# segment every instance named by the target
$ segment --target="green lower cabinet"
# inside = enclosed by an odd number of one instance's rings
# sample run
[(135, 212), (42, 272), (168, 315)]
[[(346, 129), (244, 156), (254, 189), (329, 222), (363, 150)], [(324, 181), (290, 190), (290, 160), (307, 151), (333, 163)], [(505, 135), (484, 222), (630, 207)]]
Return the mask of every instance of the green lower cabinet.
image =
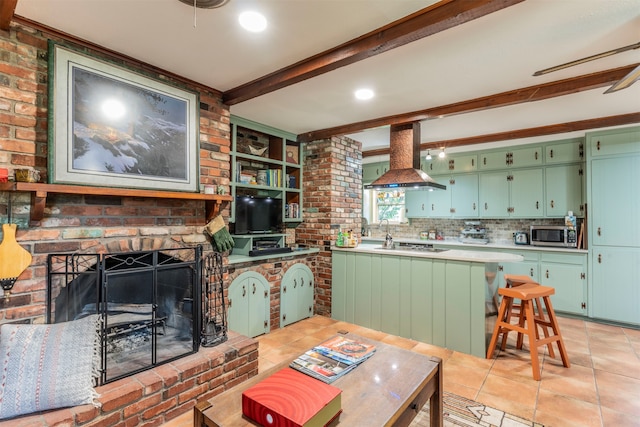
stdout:
[(485, 356), (485, 268), (483, 263), (458, 262), (405, 256), (382, 255), (339, 251), (334, 251), (332, 271), (332, 317), (376, 330), (448, 348), (481, 357)]
[(591, 286), (589, 298), (590, 303), (589, 312), (591, 317), (613, 321), (640, 325), (640, 269), (640, 248), (595, 246), (590, 248), (591, 278)]
[(265, 277), (255, 272), (245, 272), (232, 281), (228, 290), (228, 322), (230, 330), (249, 337), (253, 337), (267, 333), (270, 329), (269, 315), (270, 311), (270, 287), (269, 283)]
[(313, 315), (314, 297), (314, 280), (312, 271), (305, 264), (293, 264), (286, 272), (281, 281), (280, 294), (280, 319), (281, 327), (285, 326), (309, 317)]
[(552, 303), (555, 311), (581, 315), (587, 315), (587, 309), (586, 305), (587, 297), (587, 287), (586, 272), (587, 254), (569, 254), (541, 253), (540, 273), (541, 277), (539, 283), (545, 286), (554, 287), (555, 293), (551, 298)]

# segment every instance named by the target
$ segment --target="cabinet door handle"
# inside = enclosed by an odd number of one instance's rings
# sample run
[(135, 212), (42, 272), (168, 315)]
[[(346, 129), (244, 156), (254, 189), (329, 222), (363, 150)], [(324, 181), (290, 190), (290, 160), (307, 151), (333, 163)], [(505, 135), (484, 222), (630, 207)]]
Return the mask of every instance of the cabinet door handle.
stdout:
[(264, 298), (267, 298), (268, 297), (268, 293), (266, 289), (264, 292)]
[(424, 202), (421, 206), (421, 210), (424, 211), (425, 209), (425, 207)]
[(297, 286), (297, 279), (294, 279), (294, 290)]
[(286, 314), (283, 314), (282, 318), (283, 316), (283, 321), (286, 321)]
[(305, 286), (304, 285), (304, 278), (301, 278), (301, 287)]
[(474, 212), (476, 209), (476, 204), (475, 201), (472, 205)]
[(549, 153), (550, 153), (550, 158), (553, 158), (554, 157), (553, 150), (552, 148)]
[(256, 292), (256, 286), (254, 282), (253, 285), (253, 289), (252, 294), (255, 294)]
[(554, 205), (554, 200), (551, 200), (550, 204), (551, 208), (552, 208), (556, 207)]
[(283, 293), (286, 293), (287, 291), (287, 289), (286, 284), (283, 288)]
[(242, 296), (245, 297), (246, 295), (246, 287), (247, 286), (243, 285), (243, 291)]
[(597, 230), (597, 235), (600, 236), (601, 236), (601, 227), (598, 227)]
[(432, 204), (431, 207), (432, 211), (436, 210), (435, 209), (434, 204)]
[(484, 206), (485, 210), (488, 210), (488, 203), (486, 202), (485, 201)]
[(548, 280), (549, 277), (549, 270), (546, 270), (546, 274), (545, 275)]
[(473, 157), (471, 160), (471, 165), (473, 168), (475, 161), (475, 160)]
[(537, 160), (538, 160), (539, 155), (538, 152), (539, 151), (535, 151), (534, 159)]
[(596, 146), (596, 147), (599, 152), (600, 148), (600, 141), (597, 141)]
[(598, 263), (602, 263), (602, 257), (600, 253), (598, 256)]
[(530, 276), (533, 277), (534, 275), (534, 270), (532, 267), (530, 270)]
[(487, 164), (486, 157), (483, 157), (483, 165), (486, 165)]
[(539, 201), (536, 201), (536, 209), (539, 209)]

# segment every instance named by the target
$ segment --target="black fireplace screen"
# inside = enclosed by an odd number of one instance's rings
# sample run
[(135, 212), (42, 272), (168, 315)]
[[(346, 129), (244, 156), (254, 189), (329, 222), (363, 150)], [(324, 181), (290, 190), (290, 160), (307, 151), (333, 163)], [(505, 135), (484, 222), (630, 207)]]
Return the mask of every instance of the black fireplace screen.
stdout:
[[(215, 301), (218, 291), (212, 287), (212, 282), (220, 285), (220, 295), (222, 291), (221, 262), (209, 255), (202, 257), (202, 248), (194, 247), (109, 254), (53, 254), (48, 257), (47, 323), (58, 323), (98, 313), (102, 318), (102, 360), (100, 384), (104, 384), (196, 352), (200, 345), (214, 345), (226, 339), (226, 321), (224, 305), (221, 301)], [(213, 303), (222, 303), (222, 307), (215, 307)], [(207, 266), (203, 276), (203, 264)]]

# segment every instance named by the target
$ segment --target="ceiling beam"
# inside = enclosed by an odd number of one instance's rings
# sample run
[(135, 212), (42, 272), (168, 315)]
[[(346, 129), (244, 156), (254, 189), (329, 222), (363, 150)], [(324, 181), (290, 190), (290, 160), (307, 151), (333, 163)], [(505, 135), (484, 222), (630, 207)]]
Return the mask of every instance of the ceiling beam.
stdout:
[(17, 3), (17, 0), (0, 0), (0, 29), (6, 31), (10, 30), (10, 24), (15, 12), (16, 7)]
[(329, 128), (308, 132), (298, 135), (298, 141), (305, 142), (328, 138), (337, 135), (343, 135), (362, 131), (382, 126), (441, 118), (443, 117), (530, 102), (538, 101), (555, 97), (567, 95), (611, 85), (625, 76), (640, 64), (633, 64), (627, 66), (547, 83), (513, 90), (470, 100), (407, 113), (383, 117), (365, 121)]
[(521, 2), (524, 0), (444, 0), (352, 40), (252, 81), (224, 92), (222, 101), (229, 106), (260, 96), (336, 69), (377, 55), (406, 44), (462, 24)]
[[(450, 140), (437, 141), (420, 144), (420, 150), (448, 148), (517, 139), (549, 135), (600, 128), (640, 123), (640, 113), (630, 113), (627, 114), (563, 123), (537, 127), (469, 137)], [(363, 151), (363, 158), (380, 155), (389, 155), (389, 148)]]

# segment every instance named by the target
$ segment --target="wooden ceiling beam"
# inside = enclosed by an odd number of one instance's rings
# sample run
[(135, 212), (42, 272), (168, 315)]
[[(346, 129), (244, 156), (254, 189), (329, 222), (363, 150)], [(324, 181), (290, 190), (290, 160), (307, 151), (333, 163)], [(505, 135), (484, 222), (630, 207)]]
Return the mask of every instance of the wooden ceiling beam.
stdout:
[[(549, 135), (600, 128), (640, 123), (640, 113), (630, 113), (627, 114), (556, 124), (544, 126), (470, 137), (451, 140), (436, 141), (420, 144), (420, 150), (448, 148), (517, 139)], [(364, 158), (373, 156), (389, 154), (389, 148), (370, 150), (362, 153)]]
[(308, 132), (298, 135), (298, 140), (302, 142), (308, 142), (321, 139), (358, 132), (382, 126), (434, 119), (460, 114), (536, 101), (562, 96), (611, 85), (625, 76), (639, 64), (633, 64), (627, 66), (547, 83), (513, 90), (457, 103), (406, 113), (383, 117), (355, 123)]
[(227, 91), (223, 95), (223, 102), (228, 105), (233, 105), (271, 92), (373, 56), (470, 21), (521, 2), (524, 0), (444, 0), (357, 38), (247, 83)]
[(10, 30), (10, 24), (15, 12), (16, 7), (17, 3), (17, 0), (0, 0), (0, 29), (6, 31)]

